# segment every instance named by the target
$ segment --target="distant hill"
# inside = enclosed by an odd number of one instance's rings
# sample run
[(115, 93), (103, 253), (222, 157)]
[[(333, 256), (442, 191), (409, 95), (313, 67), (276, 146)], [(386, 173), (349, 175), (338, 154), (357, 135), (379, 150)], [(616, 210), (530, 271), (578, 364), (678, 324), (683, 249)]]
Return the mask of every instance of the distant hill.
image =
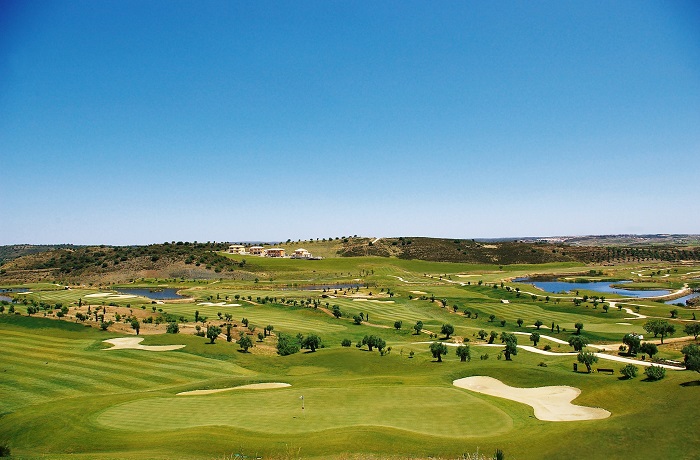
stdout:
[(50, 251), (57, 249), (70, 248), (74, 248), (75, 246), (69, 244), (51, 245), (40, 245), (23, 244), (19, 245), (12, 245), (0, 246), (0, 265), (8, 261), (27, 255)]
[[(203, 279), (221, 278), (254, 280), (258, 275), (254, 257), (224, 256), (220, 252), (228, 249), (228, 243), (200, 243), (178, 242), (138, 246), (76, 246), (68, 245), (46, 246), (6, 246), (2, 248), (6, 258), (0, 266), (0, 284), (54, 280), (62, 280), (68, 283), (121, 283), (140, 278), (170, 278)], [(579, 237), (572, 242), (553, 239), (539, 239), (535, 241), (478, 241), (470, 239), (454, 239), (419, 237), (368, 238), (364, 237), (340, 237), (317, 240), (290, 241), (275, 244), (291, 253), (294, 249), (303, 248), (322, 258), (370, 256), (433, 261), (506, 265), (515, 264), (537, 264), (555, 262), (569, 262), (592, 263), (604, 265), (632, 262), (671, 262), (700, 260), (700, 245), (686, 244), (660, 244), (658, 239), (643, 237), (652, 242), (645, 245), (640, 243), (613, 245), (613, 241), (630, 242), (623, 238), (601, 237), (607, 244), (595, 245), (589, 244), (592, 237)]]
[(452, 262), (500, 264), (535, 264), (553, 262), (572, 261), (588, 263), (618, 263), (626, 261), (667, 261), (700, 260), (700, 250), (699, 246), (681, 245), (649, 245), (645, 246), (633, 245), (614, 246), (571, 244), (567, 242), (525, 241), (492, 241), (488, 242), (465, 239), (454, 239), (415, 237), (397, 237), (399, 238), (361, 239), (354, 239), (345, 244), (338, 254), (346, 257), (359, 256), (378, 256)]

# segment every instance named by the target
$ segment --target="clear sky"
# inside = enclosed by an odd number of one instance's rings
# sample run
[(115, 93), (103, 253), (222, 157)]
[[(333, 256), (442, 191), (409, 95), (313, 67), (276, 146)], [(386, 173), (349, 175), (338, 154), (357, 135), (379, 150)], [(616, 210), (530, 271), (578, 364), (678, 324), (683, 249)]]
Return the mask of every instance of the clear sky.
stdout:
[(90, 0), (0, 1), (0, 244), (28, 243), (133, 244), (172, 241), (279, 240), (353, 235), (480, 238), (627, 233), (700, 233), (700, 3), (693, 1), (275, 1)]

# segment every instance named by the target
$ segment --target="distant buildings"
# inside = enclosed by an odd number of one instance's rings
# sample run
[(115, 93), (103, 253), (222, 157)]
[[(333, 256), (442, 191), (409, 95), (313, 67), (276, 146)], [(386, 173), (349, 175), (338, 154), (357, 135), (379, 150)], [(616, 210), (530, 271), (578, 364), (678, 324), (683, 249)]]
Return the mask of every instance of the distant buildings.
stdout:
[[(228, 249), (228, 253), (243, 255), (250, 255), (274, 258), (283, 258), (287, 257), (285, 249), (281, 248), (265, 248), (262, 246), (251, 246), (247, 248), (243, 245), (237, 244), (231, 244)], [(321, 259), (318, 257), (313, 257), (311, 253), (307, 250), (302, 248), (298, 248), (294, 252), (289, 258), (301, 259), (316, 260)]]
[(248, 248), (248, 254), (253, 255), (263, 255), (264, 248), (261, 246), (252, 246)]
[(268, 257), (274, 257), (276, 258), (285, 257), (285, 250), (281, 248), (270, 248), (263, 251), (263, 256)]
[(291, 258), (310, 259), (312, 258), (312, 255), (308, 250), (301, 248), (295, 250), (293, 254), (292, 253)]
[(229, 246), (228, 251), (229, 253), (234, 254), (246, 254), (245, 247), (246, 246), (233, 244)]

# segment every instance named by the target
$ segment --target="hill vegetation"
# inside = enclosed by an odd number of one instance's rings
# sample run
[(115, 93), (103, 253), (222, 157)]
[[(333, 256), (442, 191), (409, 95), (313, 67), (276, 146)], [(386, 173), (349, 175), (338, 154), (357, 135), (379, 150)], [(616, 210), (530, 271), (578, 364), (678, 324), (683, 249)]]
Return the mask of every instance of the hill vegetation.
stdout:
[[(0, 267), (0, 282), (34, 282), (50, 280), (61, 280), (67, 283), (78, 281), (92, 283), (123, 283), (138, 278), (158, 277), (192, 279), (255, 279), (264, 269), (258, 266), (260, 259), (254, 256), (224, 255), (229, 243), (166, 242), (143, 246), (69, 246), (3, 247), (2, 253), (10, 257)], [(291, 252), (302, 246), (316, 256), (325, 258), (374, 257), (391, 257), (400, 259), (475, 264), (509, 265), (516, 264), (537, 264), (567, 262), (614, 264), (637, 262), (675, 262), (700, 260), (700, 247), (671, 245), (629, 246), (582, 246), (557, 243), (511, 241), (501, 242), (480, 242), (469, 239), (454, 239), (414, 237), (380, 238), (375, 239), (353, 236), (279, 243), (273, 245)], [(273, 244), (263, 244), (270, 248)]]

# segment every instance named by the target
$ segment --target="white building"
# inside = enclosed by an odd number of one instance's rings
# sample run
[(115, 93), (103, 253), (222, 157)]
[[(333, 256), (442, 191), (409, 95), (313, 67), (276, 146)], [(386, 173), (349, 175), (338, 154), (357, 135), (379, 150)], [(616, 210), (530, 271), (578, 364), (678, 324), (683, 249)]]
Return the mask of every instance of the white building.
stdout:
[(228, 249), (228, 253), (235, 254), (245, 254), (245, 246), (241, 245), (231, 244)]

